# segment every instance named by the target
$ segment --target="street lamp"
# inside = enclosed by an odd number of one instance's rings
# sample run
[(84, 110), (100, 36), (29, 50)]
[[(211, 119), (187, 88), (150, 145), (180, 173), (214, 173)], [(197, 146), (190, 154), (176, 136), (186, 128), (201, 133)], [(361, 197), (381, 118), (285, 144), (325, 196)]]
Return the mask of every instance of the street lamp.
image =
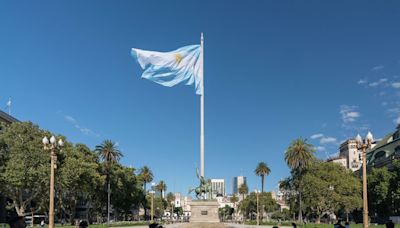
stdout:
[(260, 191), (256, 189), (254, 191), (256, 195), (256, 208), (257, 212), (256, 216), (257, 226), (259, 226), (259, 195)]
[(362, 164), (363, 171), (362, 169), (363, 175), (362, 173), (363, 179), (363, 226), (364, 228), (368, 228), (368, 210), (367, 189), (367, 177), (366, 150), (371, 147), (371, 146), (373, 139), (371, 132), (368, 132), (368, 133), (365, 140), (363, 140), (359, 134), (356, 136), (357, 148), (359, 151), (361, 148), (363, 154), (362, 159)]
[(44, 146), (44, 150), (46, 151), (50, 151), (51, 159), (51, 167), (50, 188), (50, 193), (49, 214), (49, 228), (54, 228), (54, 170), (56, 167), (57, 156), (56, 151), (61, 149), (61, 146), (62, 148), (64, 143), (63, 142), (61, 138), (57, 143), (56, 137), (52, 136), (51, 135), (50, 142), (46, 136), (42, 139), (42, 142)]
[(149, 192), (151, 196), (151, 223), (155, 222), (153, 221), (154, 215), (154, 197), (155, 191), (153, 190), (155, 185), (154, 181), (151, 185), (152, 187), (150, 191)]

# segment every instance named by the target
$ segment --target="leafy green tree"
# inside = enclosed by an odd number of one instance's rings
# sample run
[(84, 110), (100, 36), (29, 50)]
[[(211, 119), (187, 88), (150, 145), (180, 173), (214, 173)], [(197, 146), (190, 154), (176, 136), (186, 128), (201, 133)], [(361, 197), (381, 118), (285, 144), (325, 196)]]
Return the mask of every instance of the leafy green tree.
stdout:
[(335, 213), (341, 209), (343, 209), (348, 213), (353, 210), (361, 207), (362, 200), (361, 197), (361, 187), (359, 179), (350, 171), (338, 164), (330, 162), (316, 162), (309, 166), (302, 179), (303, 189), (303, 198), (305, 206), (310, 215), (316, 215), (316, 223), (320, 223), (321, 217), (327, 212)]
[[(392, 164), (393, 166), (392, 173), (393, 177), (391, 180), (390, 184), (392, 203), (392, 207), (391, 205), (392, 211), (392, 215), (396, 215), (399, 216), (400, 214), (400, 187), (399, 189), (400, 183), (400, 160), (394, 160)], [(397, 127), (400, 127), (400, 123), (399, 126)]]
[(49, 134), (30, 122), (16, 122), (5, 128), (0, 136), (0, 154), (2, 158), (2, 163), (0, 175), (1, 191), (12, 200), (12, 205), (20, 216), (24, 216), (27, 207), (34, 201), (40, 202), (43, 195), (46, 195), (48, 191), (50, 172), (50, 155), (44, 152), (41, 141), (44, 136)]
[(123, 155), (122, 154), (117, 147), (115, 143), (110, 140), (104, 140), (102, 144), (98, 145), (97, 145), (95, 150), (98, 154), (100, 158), (103, 163), (105, 169), (107, 186), (107, 214), (108, 212), (107, 220), (109, 224), (109, 217), (110, 197), (110, 193), (111, 195), (110, 188), (110, 183), (111, 169), (114, 164), (118, 163), (120, 159)]
[[(169, 208), (171, 212), (173, 211), (173, 206), (175, 199), (175, 195), (171, 192), (169, 192), (166, 197), (167, 205), (168, 203), (168, 208)], [(172, 217), (172, 213), (171, 214)]]
[[(256, 193), (252, 192), (248, 197), (240, 202), (238, 207), (240, 211), (241, 211), (245, 218), (247, 218), (252, 214), (258, 213), (257, 212), (257, 197)], [(259, 210), (260, 214), (263, 211), (267, 212), (271, 212), (275, 210), (275, 200), (273, 200), (272, 195), (270, 192), (265, 192), (263, 193), (258, 193), (259, 202), (258, 207), (259, 205)]]
[(88, 200), (96, 193), (94, 186), (101, 182), (101, 177), (98, 171), (99, 165), (97, 162), (97, 156), (86, 145), (80, 144), (73, 145), (66, 141), (63, 148), (60, 153), (58, 161), (60, 162), (56, 174), (58, 178), (56, 179), (57, 189), (57, 201), (62, 210), (62, 213), (66, 213), (70, 219), (70, 222), (73, 223), (78, 201), (86, 202)]
[(175, 201), (175, 195), (171, 192), (169, 192), (166, 197), (167, 201), (167, 202), (172, 203)]
[(232, 219), (232, 215), (234, 212), (234, 208), (230, 207), (229, 205), (225, 205), (225, 207), (219, 208), (218, 211), (219, 216), (220, 220), (224, 222), (224, 221), (231, 219)]
[(292, 170), (293, 174), (298, 180), (296, 185), (298, 190), (299, 204), (299, 209), (298, 218), (299, 222), (302, 222), (302, 187), (301, 179), (303, 172), (315, 159), (313, 154), (315, 151), (314, 146), (313, 146), (307, 142), (307, 139), (297, 138), (299, 139), (292, 141), (285, 153), (285, 160), (291, 170)]
[(175, 207), (174, 209), (174, 213), (178, 215), (178, 217), (181, 217), (183, 214), (183, 208), (181, 207)]
[(368, 197), (369, 201), (368, 203), (370, 212), (375, 213), (381, 216), (389, 216), (391, 208), (387, 206), (391, 204), (391, 196), (390, 198), (391, 192), (390, 185), (394, 175), (385, 167), (381, 168), (372, 168), (371, 172), (367, 175), (368, 181), (367, 179), (368, 189), (367, 187), (368, 193)]
[(134, 168), (130, 168), (119, 165), (115, 165), (113, 168), (112, 188), (113, 207), (117, 212), (126, 222), (133, 206), (140, 204), (141, 194), (141, 187), (137, 183), (136, 177), (134, 173)]
[(283, 212), (278, 211), (271, 214), (271, 218), (276, 220), (287, 221), (291, 219), (291, 215), (289, 210), (285, 208), (281, 211)]
[(269, 175), (271, 171), (267, 164), (264, 162), (260, 162), (257, 166), (255, 170), (255, 173), (256, 175), (261, 177), (261, 180), (262, 192), (264, 192), (264, 177)]
[(160, 197), (155, 197), (154, 200), (154, 216), (157, 218), (161, 218), (163, 216), (164, 212), (168, 205), (167, 201)]
[(239, 198), (235, 195), (234, 195), (230, 198), (230, 202), (234, 204), (234, 208), (236, 208), (236, 204), (239, 200)]

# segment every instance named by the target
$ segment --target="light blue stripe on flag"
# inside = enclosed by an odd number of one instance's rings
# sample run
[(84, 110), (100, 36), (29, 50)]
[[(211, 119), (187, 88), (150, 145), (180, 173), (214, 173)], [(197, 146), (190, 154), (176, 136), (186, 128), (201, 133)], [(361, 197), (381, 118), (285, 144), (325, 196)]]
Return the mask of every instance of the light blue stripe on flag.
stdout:
[(170, 52), (162, 52), (150, 51), (133, 48), (132, 47), (131, 54), (138, 62), (143, 70), (142, 77), (155, 82), (164, 86), (171, 87), (184, 82), (187, 85), (195, 84), (196, 94), (201, 95), (202, 93), (202, 79), (203, 75), (201, 45), (189, 45)]

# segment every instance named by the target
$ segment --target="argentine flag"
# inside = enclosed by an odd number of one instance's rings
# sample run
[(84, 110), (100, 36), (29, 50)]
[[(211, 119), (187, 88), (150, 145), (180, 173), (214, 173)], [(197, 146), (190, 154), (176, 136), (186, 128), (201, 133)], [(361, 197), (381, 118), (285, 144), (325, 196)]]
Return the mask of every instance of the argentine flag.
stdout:
[(164, 86), (171, 87), (184, 82), (187, 85), (195, 85), (196, 94), (202, 95), (203, 91), (202, 87), (203, 83), (203, 55), (200, 45), (188, 45), (190, 46), (185, 46), (173, 51), (167, 52), (160, 52), (144, 50), (133, 48), (132, 47), (131, 54), (138, 62), (144, 71), (141, 77), (155, 82)]

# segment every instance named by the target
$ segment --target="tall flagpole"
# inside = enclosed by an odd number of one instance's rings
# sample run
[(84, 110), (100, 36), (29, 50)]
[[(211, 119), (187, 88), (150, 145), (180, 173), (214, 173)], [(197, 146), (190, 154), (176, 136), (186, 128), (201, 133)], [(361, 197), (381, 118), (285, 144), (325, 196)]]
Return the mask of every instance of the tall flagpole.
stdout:
[(203, 178), (204, 176), (204, 44), (203, 33), (201, 33), (201, 65), (200, 67), (202, 68), (201, 73), (202, 71), (201, 80), (201, 86), (200, 105), (200, 153), (200, 174)]

